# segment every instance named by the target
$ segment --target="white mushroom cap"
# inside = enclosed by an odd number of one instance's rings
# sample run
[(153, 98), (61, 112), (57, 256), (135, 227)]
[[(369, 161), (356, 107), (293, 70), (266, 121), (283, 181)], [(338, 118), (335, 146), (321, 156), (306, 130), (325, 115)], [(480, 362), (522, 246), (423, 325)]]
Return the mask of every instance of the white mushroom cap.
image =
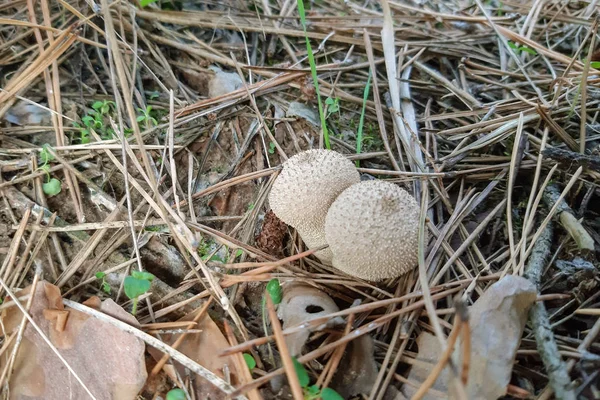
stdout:
[[(309, 249), (318, 247), (326, 244), (324, 226), (328, 209), (340, 193), (352, 185), (360, 181), (360, 176), (353, 163), (340, 153), (328, 150), (309, 150), (297, 154), (286, 161), (283, 165), (283, 169), (273, 184), (269, 197), (269, 202), (272, 210), (282, 221), (296, 229)], [(331, 263), (331, 251), (327, 248), (316, 253), (323, 263)]]
[(356, 183), (342, 192), (331, 206), (327, 215), (325, 226), (326, 239), (333, 254), (332, 266), (348, 274), (365, 280), (374, 281), (397, 277), (410, 271), (416, 266), (418, 258), (419, 205), (409, 193), (395, 184), (378, 180)]

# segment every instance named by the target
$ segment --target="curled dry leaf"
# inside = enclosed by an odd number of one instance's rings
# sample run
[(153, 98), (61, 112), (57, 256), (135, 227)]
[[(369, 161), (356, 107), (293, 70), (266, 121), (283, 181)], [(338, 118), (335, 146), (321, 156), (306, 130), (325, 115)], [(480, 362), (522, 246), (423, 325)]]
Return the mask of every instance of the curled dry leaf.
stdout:
[(374, 355), (374, 345), (372, 337), (368, 335), (362, 335), (349, 343), (340, 364), (340, 367), (335, 375), (331, 386), (345, 399), (361, 394), (368, 395), (371, 391), (374, 384), (377, 378), (378, 370)]
[[(179, 346), (177, 350), (233, 385), (238, 385), (240, 375), (236, 369), (236, 364), (232, 356), (221, 357), (219, 352), (231, 346), (219, 328), (206, 312), (197, 323), (191, 328), (198, 331), (187, 334)], [(196, 399), (224, 400), (227, 396), (218, 389), (201, 379), (194, 379), (193, 384)], [(181, 334), (166, 334), (161, 336), (164, 342), (171, 345), (179, 338)], [(157, 362), (163, 357), (163, 353), (150, 347), (149, 352)], [(192, 321), (197, 315), (200, 309), (185, 316), (177, 321)], [(175, 361), (174, 364), (181, 376), (186, 376), (185, 368)]]
[[(147, 379), (144, 356), (145, 346), (143, 342), (134, 336), (86, 314), (64, 307), (59, 288), (47, 282), (39, 282), (36, 288), (30, 313), (34, 320), (95, 397), (102, 400), (124, 400), (135, 399)], [(82, 399), (89, 397), (82, 387), (32, 326), (28, 324), (18, 351), (9, 383), (10, 399), (43, 399), (47, 400)], [(132, 325), (137, 325), (136, 319), (110, 299), (101, 302), (97, 297), (85, 303), (91, 306), (95, 306), (103, 312)], [(18, 329), (23, 317), (17, 306), (3, 309), (2, 316), (3, 335), (15, 333)], [(1, 356), (0, 365), (6, 366), (13, 349), (9, 348)], [(16, 293), (16, 297), (21, 297), (31, 292), (31, 286)]]
[[(325, 293), (318, 289), (303, 283), (293, 282), (283, 285), (283, 297), (278, 309), (278, 316), (283, 322), (282, 326), (284, 330), (322, 316), (339, 311), (338, 307), (332, 299)], [(307, 329), (285, 336), (286, 344), (292, 356), (298, 356), (301, 352), (302, 348), (308, 339), (311, 331), (321, 330), (327, 327), (343, 323), (342, 318), (334, 318), (323, 324), (311, 329)]]
[[(529, 280), (516, 276), (508, 275), (488, 288), (469, 310), (469, 323), (471, 335), (471, 356), (468, 380), (466, 391), (469, 399), (496, 399), (505, 395), (512, 373), (513, 366), (529, 311), (537, 296), (537, 290)], [(437, 361), (441, 352), (438, 340), (431, 334), (423, 332), (417, 340), (419, 353), (408, 377), (409, 381), (414, 382), (418, 386), (424, 381)], [(433, 388), (445, 395), (448, 384), (448, 367), (440, 375)], [(454, 352), (453, 359), (457, 365), (461, 365), (460, 358), (460, 348), (461, 344), (459, 339)], [(405, 385), (404, 392), (410, 397), (418, 388)], [(433, 400), (440, 397), (428, 393), (424, 398)], [(456, 398), (450, 389), (450, 398)]]
[(233, 72), (223, 72), (220, 68), (216, 67), (208, 67), (215, 72), (215, 74), (210, 81), (208, 86), (208, 93), (210, 98), (221, 96), (234, 91), (244, 86), (241, 79), (237, 73)]

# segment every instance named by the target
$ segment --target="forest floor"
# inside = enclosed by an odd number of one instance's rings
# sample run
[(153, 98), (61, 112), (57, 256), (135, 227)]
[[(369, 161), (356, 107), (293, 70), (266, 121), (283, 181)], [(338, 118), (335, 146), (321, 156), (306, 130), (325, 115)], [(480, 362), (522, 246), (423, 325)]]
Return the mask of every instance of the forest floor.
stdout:
[[(600, 398), (600, 284), (596, 248), (600, 240), (600, 50), (597, 1), (526, 1), (466, 0), (436, 1), (229, 0), (222, 2), (180, 0), (5, 0), (0, 5), (0, 268), (1, 319), (0, 380), (3, 398), (192, 399), (351, 399)], [(419, 261), (413, 272), (375, 283), (347, 275), (315, 258), (296, 232), (271, 213), (267, 195), (284, 162), (298, 152), (323, 148), (333, 149), (354, 161), (363, 180), (380, 179), (400, 185), (415, 197), (421, 206)]]

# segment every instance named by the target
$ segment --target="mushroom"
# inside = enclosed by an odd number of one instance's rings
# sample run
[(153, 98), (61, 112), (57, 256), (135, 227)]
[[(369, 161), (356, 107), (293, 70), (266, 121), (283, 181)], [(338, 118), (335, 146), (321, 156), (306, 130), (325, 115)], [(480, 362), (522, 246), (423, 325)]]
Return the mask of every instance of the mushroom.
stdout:
[(419, 221), (420, 209), (415, 199), (405, 190), (394, 184), (378, 180), (358, 182), (340, 194), (331, 206), (327, 215), (325, 225), (325, 236), (333, 255), (332, 266), (352, 276), (371, 281), (379, 281), (400, 276), (412, 270), (417, 265)]
[[(353, 163), (340, 153), (328, 150), (309, 150), (297, 154), (287, 160), (283, 165), (283, 169), (273, 184), (269, 197), (269, 202), (272, 210), (279, 219), (296, 229), (309, 249), (317, 248), (326, 244), (324, 227), (327, 211), (338, 195), (353, 184), (360, 182), (360, 176)], [(332, 256), (330, 249), (326, 248), (314, 254), (323, 262), (330, 265)]]

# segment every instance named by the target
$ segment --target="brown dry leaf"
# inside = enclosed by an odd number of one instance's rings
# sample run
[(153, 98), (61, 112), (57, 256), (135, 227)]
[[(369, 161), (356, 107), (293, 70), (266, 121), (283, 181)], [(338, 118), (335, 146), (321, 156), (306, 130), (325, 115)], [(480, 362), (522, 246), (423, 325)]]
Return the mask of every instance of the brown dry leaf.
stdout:
[[(34, 320), (97, 399), (116, 400), (135, 399), (147, 379), (144, 357), (145, 343), (132, 335), (124, 332), (117, 328), (83, 313), (63, 307), (60, 290), (49, 282), (39, 282), (36, 288), (30, 314)], [(33, 327), (29, 324), (25, 330), (22, 342), (19, 348), (9, 384), (10, 390), (10, 399), (43, 399), (47, 400), (80, 399), (89, 398), (85, 391)], [(111, 300), (100, 302), (100, 311), (132, 325), (137, 325), (136, 319)], [(18, 308), (14, 306), (2, 311), (3, 326), (7, 330), (1, 334), (16, 332), (21, 322), (22, 315)], [(9, 348), (0, 359), (0, 364), (5, 367), (12, 350)], [(31, 292), (31, 286), (14, 294), (19, 297)], [(64, 326), (60, 326), (65, 313), (68, 313)]]
[[(468, 399), (496, 399), (505, 395), (512, 373), (513, 366), (529, 311), (537, 296), (537, 291), (534, 285), (525, 278), (509, 275), (488, 288), (469, 310), (469, 323), (471, 334), (471, 356), (467, 389)], [(427, 377), (431, 369), (438, 359), (441, 352), (437, 339), (424, 331), (417, 340), (419, 349), (418, 360), (431, 362), (429, 365), (417, 364), (411, 370), (408, 379), (419, 384)], [(448, 368), (444, 369), (433, 388), (445, 393), (448, 380)], [(453, 358), (458, 366), (460, 364), (460, 342), (456, 346)], [(404, 393), (412, 396), (417, 390), (406, 385)], [(437, 396), (427, 395), (424, 399), (437, 399)]]
[[(278, 316), (283, 322), (282, 326), (284, 330), (290, 327), (302, 324), (302, 323), (318, 317), (339, 311), (339, 309), (333, 300), (325, 293), (318, 289), (303, 283), (296, 282), (292, 282), (283, 286), (283, 297), (281, 302), (278, 307)], [(301, 331), (285, 336), (286, 344), (292, 356), (299, 355), (311, 332), (308, 328)], [(343, 323), (342, 319), (332, 319), (327, 323), (312, 330), (320, 330), (332, 325)]]
[[(197, 333), (188, 333), (183, 341), (176, 349), (234, 386), (239, 383), (239, 374), (236, 369), (235, 361), (232, 356), (220, 357), (219, 355), (221, 351), (231, 346), (219, 328), (209, 315), (205, 314), (192, 329), (202, 331)], [(195, 379), (193, 383), (197, 399), (210, 400), (218, 400), (225, 399), (226, 395), (220, 390), (200, 379)], [(168, 344), (172, 344), (179, 338), (180, 334), (172, 335), (167, 334), (162, 336), (163, 341)], [(163, 353), (153, 348), (149, 348), (149, 352), (157, 361), (162, 358)], [(180, 319), (179, 321), (192, 321), (200, 310), (198, 310)], [(179, 364), (175, 362), (177, 370), (182, 378), (186, 376), (185, 368)]]
[(260, 250), (276, 257), (283, 257), (283, 243), (287, 230), (287, 225), (275, 215), (271, 209), (265, 215), (261, 230), (255, 239), (256, 245)]

